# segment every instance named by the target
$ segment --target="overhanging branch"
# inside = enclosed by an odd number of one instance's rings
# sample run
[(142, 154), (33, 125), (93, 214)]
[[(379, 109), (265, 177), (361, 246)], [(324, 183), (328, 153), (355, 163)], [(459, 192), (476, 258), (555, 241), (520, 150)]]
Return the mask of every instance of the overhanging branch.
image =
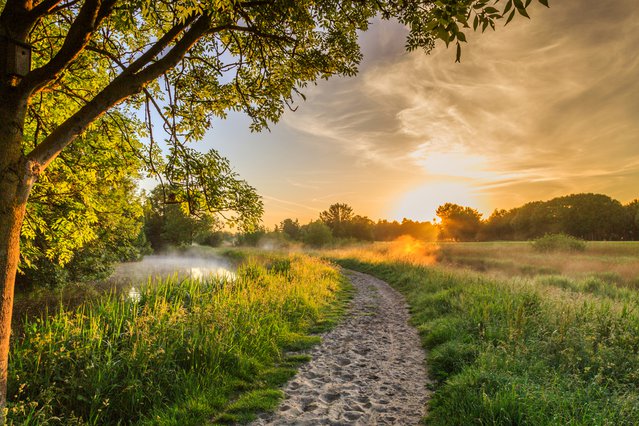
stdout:
[(63, 71), (77, 58), (87, 45), (93, 33), (97, 28), (102, 20), (110, 14), (117, 0), (86, 0), (82, 6), (76, 18), (71, 25), (61, 48), (49, 62), (42, 66), (32, 71), (22, 80), (21, 85), (25, 92), (30, 94), (43, 88), (48, 83), (57, 79), (62, 71)]
[(41, 170), (57, 157), (63, 149), (85, 130), (94, 121), (104, 114), (107, 110), (130, 96), (143, 90), (144, 86), (175, 66), (201, 37), (206, 34), (210, 26), (210, 18), (206, 16), (199, 16), (178, 42), (173, 46), (165, 56), (135, 74), (122, 74), (117, 77), (89, 102), (61, 124), (27, 155), (28, 159), (38, 164)]

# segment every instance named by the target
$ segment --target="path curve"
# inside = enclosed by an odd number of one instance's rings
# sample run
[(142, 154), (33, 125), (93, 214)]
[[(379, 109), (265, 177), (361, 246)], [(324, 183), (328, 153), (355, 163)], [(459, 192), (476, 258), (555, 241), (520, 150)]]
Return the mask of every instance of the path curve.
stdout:
[(255, 426), (272, 425), (417, 425), (425, 414), (425, 407), (429, 394), (426, 385), (428, 380), (425, 365), (425, 354), (421, 346), (417, 331), (408, 324), (408, 309), (403, 297), (383, 281), (366, 274), (350, 271), (346, 272), (356, 290), (345, 318), (331, 331), (323, 335), (322, 343), (311, 350), (312, 360), (300, 368), (299, 373), (283, 388), (286, 397), (275, 413), (265, 414), (251, 424)]

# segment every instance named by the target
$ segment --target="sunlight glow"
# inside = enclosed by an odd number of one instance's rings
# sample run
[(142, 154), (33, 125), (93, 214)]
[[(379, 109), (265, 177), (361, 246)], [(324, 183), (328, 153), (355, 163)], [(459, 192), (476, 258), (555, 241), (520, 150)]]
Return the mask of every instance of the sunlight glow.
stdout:
[(426, 242), (418, 240), (408, 235), (404, 235), (391, 242), (388, 248), (388, 255), (392, 258), (405, 260), (409, 260), (414, 263), (425, 265), (435, 264), (437, 261), (437, 253), (439, 250), (439, 245), (435, 243)]
[(483, 205), (482, 201), (474, 189), (470, 184), (462, 182), (442, 182), (440, 181), (426, 184), (405, 193), (394, 203), (394, 209), (388, 213), (394, 219), (400, 221), (404, 218), (423, 221), (433, 221), (436, 217), (436, 211), (439, 206), (449, 202), (471, 207), (476, 208), (483, 213)]
[(435, 152), (427, 153), (421, 150), (413, 154), (412, 156), (420, 166), (424, 168), (430, 175), (439, 175), (472, 178), (480, 178), (484, 179), (493, 177), (496, 173), (487, 171), (485, 167), (486, 158), (478, 155), (472, 155), (459, 152)]

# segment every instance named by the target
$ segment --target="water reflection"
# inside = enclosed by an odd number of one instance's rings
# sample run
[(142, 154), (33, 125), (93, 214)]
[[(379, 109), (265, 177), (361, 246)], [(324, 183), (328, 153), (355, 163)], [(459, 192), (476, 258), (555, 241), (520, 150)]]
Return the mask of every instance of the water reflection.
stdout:
[[(229, 262), (222, 258), (206, 258), (176, 255), (150, 255), (140, 261), (121, 264), (117, 266), (109, 281), (117, 283), (139, 284), (147, 282), (151, 279), (164, 279), (171, 276), (177, 275), (179, 279), (191, 278), (200, 280), (215, 277), (231, 280), (235, 278), (234, 268)], [(134, 287), (130, 287), (129, 298), (139, 297), (139, 291)]]
[(235, 273), (224, 267), (211, 268), (195, 267), (191, 267), (189, 271), (190, 278), (195, 279), (205, 279), (211, 277), (219, 277), (231, 280), (235, 278)]
[(129, 291), (127, 295), (128, 299), (135, 303), (139, 302), (141, 299), (141, 295), (138, 289), (134, 286), (132, 286)]

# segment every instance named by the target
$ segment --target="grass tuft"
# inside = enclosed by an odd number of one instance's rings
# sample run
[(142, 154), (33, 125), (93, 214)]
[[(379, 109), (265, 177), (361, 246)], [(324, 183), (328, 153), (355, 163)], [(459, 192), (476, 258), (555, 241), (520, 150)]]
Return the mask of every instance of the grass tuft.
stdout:
[(281, 385), (294, 374), (294, 368), (308, 357), (282, 355), (285, 350), (303, 350), (319, 342), (320, 337), (307, 334), (314, 328), (334, 321), (345, 298), (344, 279), (335, 267), (324, 261), (301, 255), (286, 256), (273, 254), (258, 253), (250, 259), (244, 254), (234, 255), (238, 259), (245, 259), (238, 269), (236, 279), (180, 280), (175, 277), (156, 282), (141, 288), (139, 298), (131, 299), (112, 293), (87, 302), (74, 309), (61, 309), (58, 313), (24, 322), (23, 332), (14, 339), (11, 353), (9, 386), (10, 398), (8, 420), (10, 424), (32, 425), (115, 424), (149, 424), (200, 425), (215, 419), (221, 422), (243, 422), (254, 417), (255, 411), (273, 408), (281, 396), (281, 392), (273, 388)]
[(467, 424), (512, 424), (525, 425), (570, 424), (624, 425), (639, 424), (639, 312), (636, 308), (639, 299), (635, 291), (626, 286), (615, 285), (619, 279), (613, 275), (572, 278), (558, 275), (508, 278), (384, 258), (378, 254), (360, 257), (340, 257), (337, 261), (343, 266), (374, 275), (388, 282), (405, 295), (410, 306), (412, 322), (417, 326), (426, 349), (431, 376), (436, 380), (426, 423), (434, 425)]

